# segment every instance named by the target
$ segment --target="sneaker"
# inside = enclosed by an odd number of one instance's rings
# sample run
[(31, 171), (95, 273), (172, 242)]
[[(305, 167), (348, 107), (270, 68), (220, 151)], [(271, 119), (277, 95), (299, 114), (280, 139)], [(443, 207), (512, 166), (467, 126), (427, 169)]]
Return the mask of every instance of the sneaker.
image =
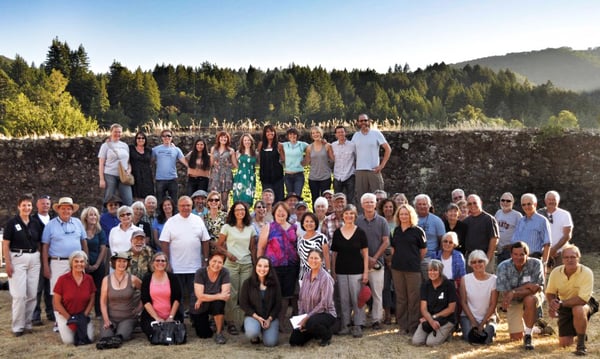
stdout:
[(524, 338), (524, 349), (527, 350), (534, 350), (534, 347), (532, 343), (532, 336), (530, 335), (525, 335)]
[(54, 322), (56, 321), (55, 316), (53, 313), (50, 313), (46, 315), (46, 317), (48, 321)]
[(586, 356), (587, 354), (587, 350), (585, 346), (586, 345), (577, 345), (576, 351), (573, 353), (577, 356)]
[(24, 332), (22, 331), (17, 331), (19, 332), (14, 332), (14, 336), (16, 337), (20, 337), (23, 336)]
[(347, 326), (343, 328), (336, 334), (341, 335), (349, 335), (350, 333), (350, 328)]
[(215, 335), (215, 339), (214, 339), (216, 344), (224, 344), (228, 341), (222, 333), (218, 333)]
[(53, 332), (58, 333), (59, 331), (58, 325), (57, 322), (55, 322), (53, 328)]
[(42, 326), (43, 324), (42, 320), (40, 319), (34, 319), (36, 320), (32, 320), (32, 325), (35, 326)]
[(380, 323), (378, 322), (374, 322), (372, 325), (372, 329), (374, 330), (378, 330), (382, 329), (382, 327)]
[(353, 325), (351, 332), (352, 330), (352, 336), (355, 338), (361, 338), (362, 336), (362, 331), (361, 326), (355, 325), (354, 327)]
[(227, 329), (229, 334), (234, 336), (239, 335), (239, 333), (235, 325), (236, 324), (230, 324)]

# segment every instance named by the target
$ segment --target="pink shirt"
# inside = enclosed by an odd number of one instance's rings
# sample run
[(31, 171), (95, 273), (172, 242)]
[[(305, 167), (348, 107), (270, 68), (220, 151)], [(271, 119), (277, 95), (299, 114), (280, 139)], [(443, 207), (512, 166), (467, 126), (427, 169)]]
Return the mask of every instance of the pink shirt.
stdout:
[(152, 299), (152, 305), (154, 309), (160, 318), (166, 319), (170, 315), (171, 305), (170, 300), (171, 292), (169, 279), (161, 283), (157, 283), (153, 278), (150, 283), (150, 296)]

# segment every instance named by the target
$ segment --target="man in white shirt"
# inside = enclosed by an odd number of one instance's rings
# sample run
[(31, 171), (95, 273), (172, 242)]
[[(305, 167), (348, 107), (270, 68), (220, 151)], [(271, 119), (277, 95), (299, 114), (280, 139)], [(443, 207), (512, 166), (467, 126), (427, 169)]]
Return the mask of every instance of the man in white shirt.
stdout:
[(546, 193), (544, 201), (546, 206), (537, 212), (548, 218), (550, 225), (550, 236), (551, 244), (548, 262), (548, 270), (562, 264), (562, 257), (561, 255), (562, 247), (568, 243), (572, 237), (573, 223), (571, 215), (569, 212), (561, 208), (559, 208), (560, 196), (557, 191), (551, 190)]
[(336, 193), (345, 193), (348, 203), (352, 204), (354, 203), (355, 187), (355, 178), (356, 146), (353, 142), (347, 140), (344, 126), (340, 125), (335, 128), (335, 137), (338, 140), (332, 143), (332, 147), (335, 159), (334, 163), (333, 172), (334, 179), (333, 184), (335, 194)]
[(173, 272), (180, 282), (182, 290), (182, 297), (180, 301), (182, 306), (185, 293), (189, 293), (189, 300), (188, 304), (192, 307), (196, 301), (194, 290), (194, 276), (197, 269), (206, 265), (209, 255), (209, 242), (210, 236), (202, 218), (196, 215), (192, 215), (192, 199), (188, 196), (181, 196), (178, 202), (178, 213), (167, 220), (161, 233), (159, 240), (161, 244), (162, 251), (169, 257), (171, 266)]

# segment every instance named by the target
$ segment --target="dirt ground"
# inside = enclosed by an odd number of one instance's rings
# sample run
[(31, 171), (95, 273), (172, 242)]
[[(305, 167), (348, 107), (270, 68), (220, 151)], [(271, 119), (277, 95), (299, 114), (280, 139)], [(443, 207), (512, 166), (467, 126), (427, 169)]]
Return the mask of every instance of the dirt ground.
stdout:
[[(92, 345), (78, 347), (63, 345), (58, 334), (52, 332), (52, 323), (45, 321), (43, 326), (34, 328), (34, 332), (18, 338), (13, 337), (10, 327), (11, 313), (11, 298), (8, 291), (0, 291), (0, 358), (66, 358), (107, 358), (122, 357), (131, 358), (198, 357), (215, 359), (220, 358), (303, 358), (307, 357), (336, 358), (453, 358), (461, 359), (474, 358), (524, 358), (538, 356), (549, 358), (574, 357), (572, 348), (562, 349), (558, 347), (558, 340), (556, 336), (534, 337), (535, 350), (531, 352), (524, 351), (521, 342), (509, 342), (506, 323), (501, 322), (495, 343), (490, 346), (476, 346), (465, 343), (456, 335), (449, 341), (438, 347), (432, 348), (411, 346), (409, 337), (399, 335), (395, 326), (386, 326), (381, 330), (376, 331), (369, 329), (364, 330), (362, 338), (356, 339), (346, 336), (334, 336), (330, 346), (320, 347), (316, 341), (311, 342), (302, 348), (292, 347), (287, 343), (289, 335), (281, 334), (278, 348), (266, 348), (261, 345), (252, 345), (242, 334), (234, 337), (226, 334), (228, 341), (226, 345), (216, 345), (212, 339), (198, 339), (192, 332), (188, 321), (188, 344), (168, 347), (151, 346), (142, 333), (135, 334), (134, 338), (118, 349), (99, 351)], [(588, 332), (589, 340), (587, 344), (589, 353), (588, 357), (596, 358), (600, 357), (600, 345), (596, 341), (600, 333), (599, 314), (592, 318)], [(598, 273), (600, 269), (600, 257), (597, 253), (583, 256), (582, 262)], [(597, 280), (595, 286), (596, 297), (600, 297)], [(96, 330), (101, 322), (95, 319)], [(556, 330), (556, 321), (549, 322)]]

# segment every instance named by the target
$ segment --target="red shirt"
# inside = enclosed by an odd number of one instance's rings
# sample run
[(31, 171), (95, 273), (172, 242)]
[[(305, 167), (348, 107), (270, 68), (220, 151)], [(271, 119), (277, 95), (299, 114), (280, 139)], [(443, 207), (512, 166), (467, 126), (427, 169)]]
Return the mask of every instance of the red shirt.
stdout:
[(85, 274), (80, 285), (78, 285), (73, 276), (71, 271), (59, 277), (55, 285), (54, 293), (61, 295), (63, 305), (69, 314), (72, 315), (84, 312), (85, 309), (96, 291), (96, 288), (93, 279), (90, 275)]

